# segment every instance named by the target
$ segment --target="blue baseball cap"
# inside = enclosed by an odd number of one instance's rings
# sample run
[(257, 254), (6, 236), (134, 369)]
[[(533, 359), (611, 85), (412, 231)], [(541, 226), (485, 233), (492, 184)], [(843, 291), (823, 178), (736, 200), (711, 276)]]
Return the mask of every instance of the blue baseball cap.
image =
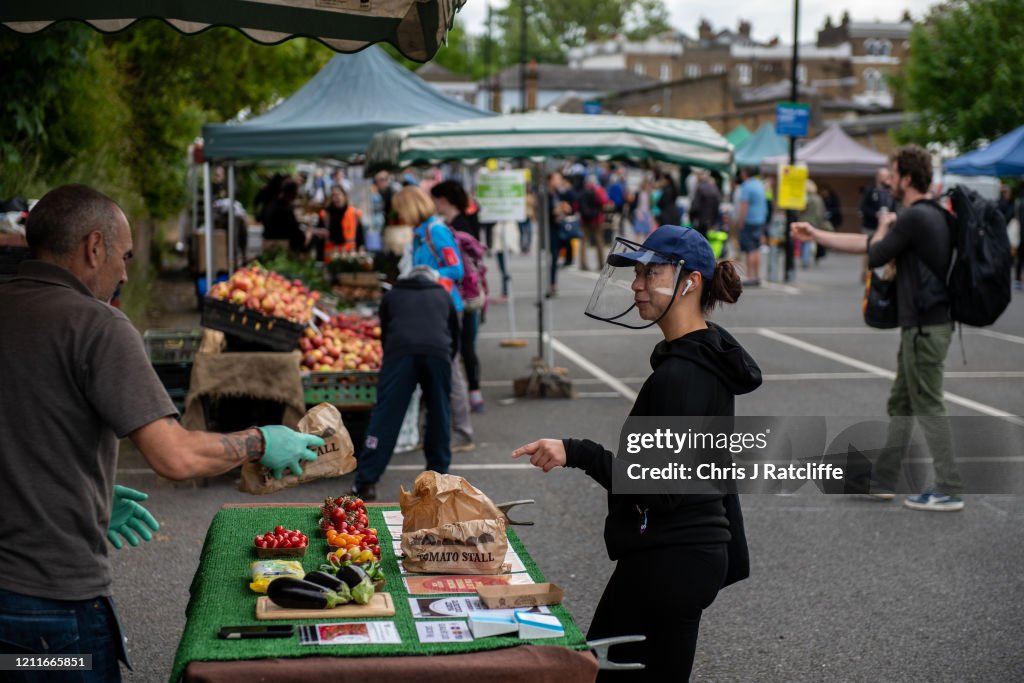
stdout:
[(644, 250), (617, 254), (613, 257), (609, 256), (609, 264), (617, 267), (628, 266), (638, 263), (670, 263), (675, 264), (682, 260), (684, 270), (691, 272), (699, 272), (707, 281), (713, 278), (716, 265), (716, 259), (710, 243), (700, 232), (691, 228), (669, 225), (663, 225), (649, 235), (642, 245)]

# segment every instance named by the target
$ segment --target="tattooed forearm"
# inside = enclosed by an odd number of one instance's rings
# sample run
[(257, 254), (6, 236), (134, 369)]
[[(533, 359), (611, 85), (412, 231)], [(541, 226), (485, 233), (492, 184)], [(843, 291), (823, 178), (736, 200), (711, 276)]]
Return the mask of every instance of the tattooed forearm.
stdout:
[(263, 439), (259, 430), (251, 429), (243, 432), (221, 435), (220, 439), (226, 459), (236, 462), (259, 460), (263, 455)]

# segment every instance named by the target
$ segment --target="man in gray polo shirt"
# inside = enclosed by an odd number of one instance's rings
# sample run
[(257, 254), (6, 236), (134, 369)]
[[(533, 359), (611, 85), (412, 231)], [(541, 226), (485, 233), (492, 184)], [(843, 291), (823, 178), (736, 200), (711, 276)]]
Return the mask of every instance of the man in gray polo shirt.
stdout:
[[(173, 480), (219, 475), (247, 461), (259, 461), (280, 476), (285, 468), (301, 473), (301, 461), (314, 459), (323, 440), (276, 425), (227, 434), (185, 431), (175, 419), (177, 412), (152, 368), (139, 335), (125, 315), (108, 304), (118, 286), (127, 281), (127, 263), (132, 251), (131, 231), (125, 215), (112, 199), (84, 185), (67, 185), (47, 193), (29, 213), (25, 231), (34, 258), (22, 264), (15, 279), (0, 287), (0, 375), (3, 391), (0, 407), (0, 568), (0, 653), (24, 655), (92, 654), (92, 670), (84, 680), (121, 680), (118, 659), (126, 660), (113, 605), (108, 541), (117, 548), (151, 538), (158, 522), (138, 503), (147, 495), (114, 484), (119, 438), (130, 437), (155, 472)], [(23, 680), (18, 672), (7, 671), (4, 680)], [(59, 680), (59, 672), (48, 672), (47, 679)]]

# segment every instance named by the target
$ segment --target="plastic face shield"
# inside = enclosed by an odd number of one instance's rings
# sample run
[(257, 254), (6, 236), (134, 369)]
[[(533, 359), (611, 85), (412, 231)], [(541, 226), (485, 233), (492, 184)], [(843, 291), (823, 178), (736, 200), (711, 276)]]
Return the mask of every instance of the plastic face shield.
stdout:
[(642, 245), (622, 238), (616, 239), (584, 313), (589, 317), (633, 329), (644, 329), (657, 323), (668, 311), (674, 300), (683, 271), (683, 261), (675, 257), (646, 248)]

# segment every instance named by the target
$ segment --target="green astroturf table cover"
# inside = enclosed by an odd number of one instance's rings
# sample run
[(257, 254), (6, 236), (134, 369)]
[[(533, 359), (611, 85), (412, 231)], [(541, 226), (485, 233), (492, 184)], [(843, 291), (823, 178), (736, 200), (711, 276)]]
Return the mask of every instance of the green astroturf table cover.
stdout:
[[(394, 621), (402, 640), (402, 644), (345, 645), (318, 646), (300, 645), (298, 636), (288, 639), (252, 639), (227, 641), (216, 638), (221, 626), (272, 624), (281, 622), (255, 620), (255, 606), (258, 595), (250, 590), (251, 563), (257, 559), (253, 551), (253, 537), (272, 530), (277, 524), (302, 531), (309, 536), (309, 548), (301, 561), (306, 572), (315, 570), (325, 562), (329, 547), (317, 528), (320, 511), (318, 506), (304, 507), (224, 507), (215, 516), (208, 531), (197, 570), (190, 589), (191, 597), (186, 610), (187, 622), (177, 650), (170, 680), (178, 682), (189, 662), (313, 656), (380, 656), (453, 654), (511, 647), (525, 644), (561, 646), (576, 650), (588, 649), (583, 635), (563, 605), (549, 607), (565, 628), (565, 637), (536, 640), (521, 640), (515, 635), (490, 637), (462, 643), (420, 643), (402, 577), (383, 515), (385, 510), (399, 510), (397, 506), (368, 507), (370, 526), (377, 529), (381, 547), (382, 566), (386, 575), (385, 591), (391, 594), (397, 612), (392, 618), (357, 618), (352, 621)], [(535, 583), (546, 580), (512, 529), (508, 529), (508, 539)], [(308, 620), (285, 620), (297, 624), (327, 623), (338, 620), (327, 616), (323, 622)]]

